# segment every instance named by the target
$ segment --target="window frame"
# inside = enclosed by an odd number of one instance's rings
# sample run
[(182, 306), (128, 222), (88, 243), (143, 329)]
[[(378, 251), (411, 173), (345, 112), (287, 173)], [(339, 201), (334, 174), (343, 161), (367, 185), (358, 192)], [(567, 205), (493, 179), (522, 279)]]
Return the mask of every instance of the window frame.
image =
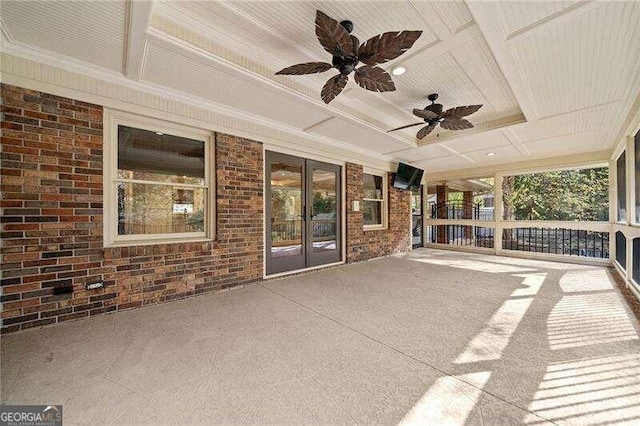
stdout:
[[(367, 231), (372, 230), (384, 230), (388, 229), (388, 173), (382, 171), (363, 168), (363, 177), (362, 181), (363, 185), (363, 192), (362, 205), (366, 201), (381, 202), (381, 219), (382, 223), (378, 224), (364, 224), (364, 217), (363, 220), (363, 230)], [(382, 199), (373, 199), (364, 197), (364, 175), (369, 175), (382, 177)], [(363, 207), (361, 206), (361, 212)]]
[[(103, 176), (103, 200), (104, 246), (109, 247), (175, 243), (213, 240), (216, 232), (215, 213), (216, 206), (215, 191), (216, 186), (215, 179), (215, 136), (214, 132), (198, 128), (186, 126), (163, 120), (125, 112), (104, 109)], [(205, 199), (204, 232), (152, 234), (118, 235), (117, 185), (119, 181), (165, 185), (163, 183), (123, 179), (118, 178), (118, 129), (119, 125), (155, 132), (160, 132), (176, 136), (203, 141), (205, 145), (205, 185), (177, 184), (166, 184), (166, 186), (175, 186), (187, 188), (203, 188), (206, 193)]]

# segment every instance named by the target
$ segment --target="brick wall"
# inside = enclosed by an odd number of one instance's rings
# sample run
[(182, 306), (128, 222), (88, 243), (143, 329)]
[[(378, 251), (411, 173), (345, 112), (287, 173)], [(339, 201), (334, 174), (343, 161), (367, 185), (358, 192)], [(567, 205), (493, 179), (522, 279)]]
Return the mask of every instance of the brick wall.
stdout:
[[(217, 237), (215, 242), (137, 246), (122, 248), (103, 248), (102, 198), (102, 107), (2, 84), (1, 202), (2, 272), (2, 333), (106, 312), (160, 302), (259, 280), (263, 273), (263, 178), (262, 147), (260, 143), (225, 135), (216, 135), (217, 223)], [(104, 279), (106, 288), (86, 291), (84, 283)], [(54, 288), (74, 284), (74, 294), (54, 295)]]
[[(2, 84), (1, 124), (2, 136), (0, 148), (1, 170), (1, 270), (2, 333), (177, 299), (261, 280), (263, 275), (263, 152), (261, 143), (223, 134), (216, 134), (216, 238), (213, 242), (165, 244), (103, 248), (103, 170), (102, 107), (74, 100)], [(362, 212), (351, 212), (352, 200), (362, 200), (362, 166), (347, 163), (347, 263), (410, 250), (410, 192), (389, 188), (389, 226), (388, 230), (362, 231)], [(85, 283), (101, 280), (106, 284), (103, 289), (85, 290)], [(55, 295), (54, 289), (73, 284), (74, 293)]]
[(361, 165), (346, 163), (346, 193), (347, 215), (347, 262), (354, 262), (394, 254), (404, 253), (411, 249), (410, 216), (411, 192), (391, 188), (392, 174), (388, 174), (388, 229), (363, 231), (363, 217), (362, 210), (356, 212), (352, 210), (353, 200), (362, 202), (363, 194), (363, 169)]

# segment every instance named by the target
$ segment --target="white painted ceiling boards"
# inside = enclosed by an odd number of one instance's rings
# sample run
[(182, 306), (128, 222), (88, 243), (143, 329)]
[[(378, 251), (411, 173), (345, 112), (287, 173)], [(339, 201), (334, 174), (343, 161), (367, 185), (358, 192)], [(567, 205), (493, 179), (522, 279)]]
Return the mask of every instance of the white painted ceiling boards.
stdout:
[[(117, 73), (142, 87), (166, 90), (167, 95), (179, 93), (198, 103), (224, 107), (230, 115), (241, 114), (263, 124), (326, 145), (325, 150), (336, 147), (382, 161), (407, 161), (431, 171), (447, 171), (581, 153), (611, 151), (640, 91), (640, 2), (556, 1), (478, 2), (448, 1), (153, 1), (133, 2), (1, 1), (2, 52), (15, 57), (56, 58), (59, 63), (79, 64), (99, 78)], [(383, 66), (387, 71), (399, 64), (408, 69), (404, 75), (394, 76), (397, 92), (369, 93), (350, 81), (345, 91), (327, 106), (320, 99), (320, 89), (333, 72), (302, 76), (275, 76), (277, 70), (296, 63), (331, 59), (315, 38), (314, 21), (317, 8), (338, 20), (353, 20), (353, 34), (363, 41), (382, 32), (398, 30), (423, 30), (423, 34), (410, 51)], [(420, 142), (414, 137), (418, 127), (387, 134), (388, 129), (418, 121), (410, 110), (425, 107), (429, 93), (438, 93), (444, 107), (482, 103), (484, 107), (470, 118), (475, 128), (457, 132), (439, 129)]]

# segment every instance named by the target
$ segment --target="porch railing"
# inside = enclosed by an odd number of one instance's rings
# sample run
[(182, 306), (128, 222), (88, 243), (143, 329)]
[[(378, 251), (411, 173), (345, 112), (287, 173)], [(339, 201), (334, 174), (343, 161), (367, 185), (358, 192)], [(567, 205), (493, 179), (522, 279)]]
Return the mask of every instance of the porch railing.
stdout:
[(539, 253), (547, 255), (568, 256), (597, 259), (610, 259), (610, 224), (603, 222), (526, 221), (495, 221), (444, 219), (426, 219), (427, 229), (426, 243), (441, 246), (461, 246), (491, 249), (496, 252), (520, 252)]

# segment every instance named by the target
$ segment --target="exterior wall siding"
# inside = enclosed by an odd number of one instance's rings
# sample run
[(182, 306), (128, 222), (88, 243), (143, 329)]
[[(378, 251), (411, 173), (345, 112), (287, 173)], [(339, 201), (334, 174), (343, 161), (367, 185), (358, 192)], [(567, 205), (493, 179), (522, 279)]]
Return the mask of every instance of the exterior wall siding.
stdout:
[[(263, 278), (264, 237), (263, 212), (264, 184), (262, 143), (223, 134), (216, 134), (216, 234), (215, 241), (118, 247), (103, 247), (103, 110), (101, 106), (2, 84), (1, 125), (2, 129), (1, 152), (1, 270), (2, 333), (163, 302), (259, 281)], [(362, 232), (362, 213), (347, 211), (347, 263), (410, 250), (409, 219), (410, 193), (389, 189), (389, 230)], [(347, 164), (347, 203), (362, 196), (362, 166)], [(104, 280), (104, 288), (86, 291), (85, 283)], [(73, 285), (73, 293), (55, 295), (53, 289)]]

